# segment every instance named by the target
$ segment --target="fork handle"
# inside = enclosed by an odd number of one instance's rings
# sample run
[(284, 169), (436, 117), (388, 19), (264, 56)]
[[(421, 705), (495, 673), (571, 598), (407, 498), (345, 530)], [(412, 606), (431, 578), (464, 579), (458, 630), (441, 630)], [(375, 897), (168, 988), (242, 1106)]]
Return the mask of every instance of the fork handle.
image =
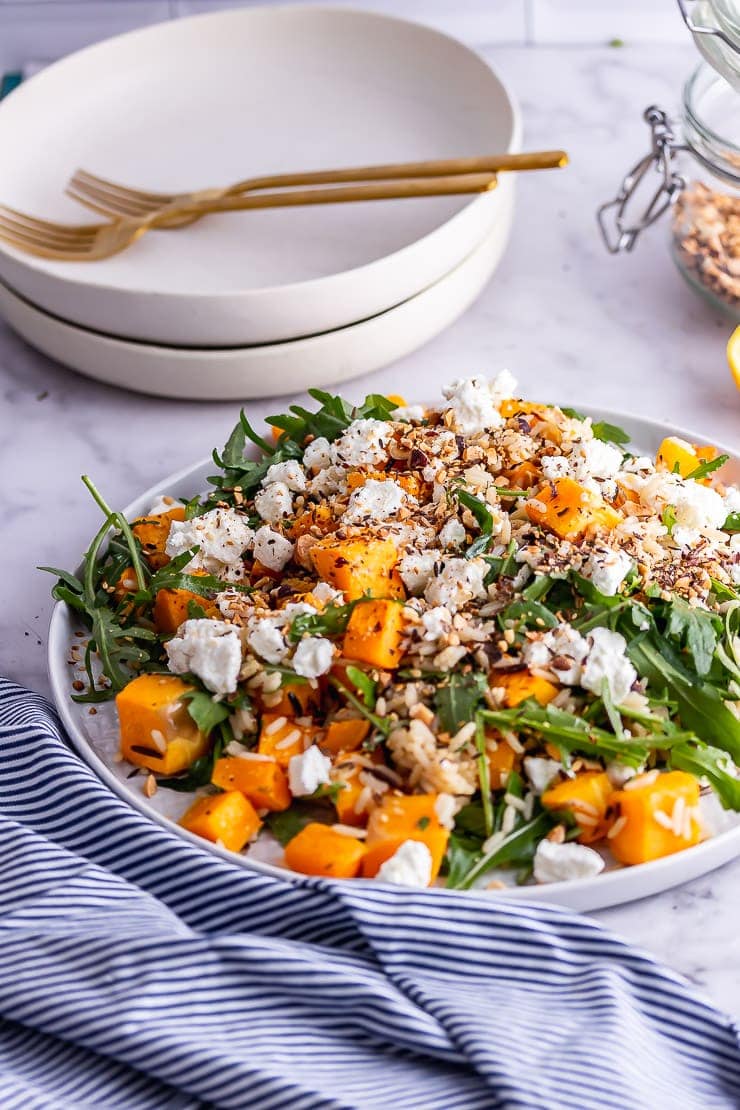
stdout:
[(173, 217), (190, 214), (197, 215), (220, 212), (378, 200), (481, 193), (494, 189), (497, 184), (496, 175), (490, 172), (445, 177), (413, 178), (402, 181), (355, 184), (344, 187), (310, 189), (259, 193), (254, 195), (223, 196), (199, 201), (177, 202), (153, 214), (145, 223), (149, 227), (165, 226)]

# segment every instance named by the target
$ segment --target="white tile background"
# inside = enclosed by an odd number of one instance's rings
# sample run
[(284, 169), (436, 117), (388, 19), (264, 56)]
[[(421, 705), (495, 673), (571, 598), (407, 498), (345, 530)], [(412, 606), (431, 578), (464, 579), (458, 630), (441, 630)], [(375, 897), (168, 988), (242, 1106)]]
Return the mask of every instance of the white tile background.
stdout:
[[(398, 15), (425, 22), (477, 46), (500, 43), (531, 44), (600, 44), (619, 38), (627, 44), (642, 42), (686, 42), (688, 37), (674, 0), (331, 0), (338, 6), (354, 6)], [(0, 71), (14, 70), (35, 59), (54, 59), (90, 43), (142, 25), (197, 12), (268, 2), (272, 0), (0, 0)]]

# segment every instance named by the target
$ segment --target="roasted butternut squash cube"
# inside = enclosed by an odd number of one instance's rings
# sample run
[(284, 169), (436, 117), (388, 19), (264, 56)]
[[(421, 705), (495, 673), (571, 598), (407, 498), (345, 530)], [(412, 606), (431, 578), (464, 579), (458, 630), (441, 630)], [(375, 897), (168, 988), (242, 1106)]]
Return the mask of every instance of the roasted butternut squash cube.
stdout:
[(554, 811), (568, 811), (573, 817), (581, 830), (577, 840), (587, 844), (603, 838), (606, 834), (608, 827), (607, 812), (613, 791), (613, 787), (606, 773), (588, 771), (552, 786), (543, 793), (541, 800), (544, 807)]
[(335, 519), (330, 506), (326, 504), (313, 506), (298, 516), (293, 522), (290, 528), (290, 537), (294, 540), (314, 529), (323, 534), (327, 534), (337, 529), (338, 523)]
[(200, 732), (189, 714), (182, 696), (194, 688), (176, 676), (143, 674), (134, 679), (116, 697), (120, 729), (120, 748), (123, 758), (133, 764), (167, 776), (177, 774), (187, 769), (197, 759), (205, 754), (209, 746), (209, 737)]
[[(656, 456), (656, 467), (672, 473), (677, 473), (682, 477), (687, 478), (703, 462), (711, 461), (717, 457), (718, 449), (710, 445), (703, 446), (692, 444), (678, 437), (667, 437), (662, 442)], [(708, 475), (705, 479), (698, 479), (702, 484), (711, 485), (711, 479)]]
[(345, 658), (357, 660), (388, 671), (398, 666), (402, 655), (401, 644), (403, 639), (404, 621), (402, 604), (394, 600), (380, 599), (357, 602), (352, 612), (345, 633), (342, 650)]
[(433, 794), (417, 795), (387, 794), (370, 815), (366, 843), (366, 851), (362, 866), (364, 877), (374, 877), (383, 863), (407, 840), (422, 841), (429, 848), (432, 858), (432, 883), (437, 876), (446, 851), (449, 838), (449, 830), (440, 823), (436, 807), (438, 796)]
[(341, 540), (328, 537), (317, 542), (311, 549), (311, 558), (320, 577), (345, 593), (346, 600), (351, 601), (367, 595), (380, 598), (391, 596), (391, 574), (398, 561), (398, 554), (395, 544), (390, 540), (371, 538), (360, 538)]
[(312, 716), (319, 710), (321, 699), (321, 690), (306, 682), (289, 682), (280, 687), (274, 694), (259, 693), (257, 699), (261, 708), (273, 718), (283, 716), (291, 718), (306, 716)]
[(546, 405), (541, 403), (529, 402), (513, 398), (511, 399), (504, 399), (499, 405), (499, 410), (502, 416), (507, 419), (519, 413), (537, 415), (547, 418), (552, 415), (553, 410), (553, 406)]
[(508, 672), (498, 672), (494, 669), (490, 673), (490, 683), (492, 687), (502, 687), (505, 691), (505, 706), (513, 707), (530, 698), (535, 698), (541, 706), (545, 706), (558, 694), (558, 687), (544, 678), (532, 674), (527, 670)]
[(534, 497), (527, 500), (524, 507), (530, 519), (562, 538), (575, 542), (582, 540), (589, 531), (599, 528), (612, 529), (622, 518), (622, 514), (610, 506), (597, 494), (585, 488), (570, 478), (559, 478), (543, 486)]
[[(355, 752), (348, 751), (338, 753), (334, 760), (331, 776), (333, 782), (341, 785), (342, 789), (338, 792), (334, 801), (338, 821), (343, 824), (360, 827), (366, 824), (369, 815), (375, 804), (375, 796), (370, 787), (373, 781), (368, 778), (370, 770), (367, 765), (367, 756), (362, 756)], [(378, 765), (384, 763), (381, 751), (375, 751), (370, 757), (373, 763)]]
[(648, 773), (628, 782), (624, 788), (612, 794), (611, 804), (614, 821), (608, 843), (615, 858), (625, 864), (639, 864), (675, 853), (696, 844), (702, 837), (702, 825), (699, 807), (700, 786), (697, 780), (690, 774), (680, 771), (672, 771), (656, 774)]
[(536, 464), (528, 460), (515, 466), (504, 472), (504, 476), (507, 484), (507, 488), (525, 490), (530, 488), (541, 480), (541, 476), (540, 471)]
[(169, 562), (169, 558), (164, 551), (172, 521), (183, 521), (185, 517), (185, 507), (177, 506), (172, 509), (160, 514), (139, 518), (132, 525), (133, 534), (139, 541), (144, 557), (151, 568), (155, 570), (159, 569)]
[(189, 617), (189, 608), (191, 602), (200, 607), (207, 618), (216, 618), (220, 615), (217, 605), (213, 602), (187, 589), (162, 589), (157, 592), (153, 608), (153, 618), (156, 629), (161, 633), (174, 633)]
[(221, 794), (200, 798), (187, 811), (179, 822), (182, 827), (195, 834), (214, 843), (219, 843), (231, 851), (239, 852), (256, 836), (262, 824), (254, 808), (241, 791), (234, 790)]
[(337, 719), (329, 723), (320, 742), (321, 749), (328, 754), (335, 755), (341, 752), (348, 752), (353, 751), (360, 747), (370, 731), (370, 722), (362, 718)]
[(363, 842), (359, 839), (335, 830), (329, 826), (319, 823), (309, 823), (285, 846), (285, 864), (294, 871), (309, 875), (346, 879), (355, 878), (359, 873), (361, 864), (365, 851)]
[(212, 784), (226, 791), (239, 790), (257, 810), (265, 809), (277, 812), (289, 808), (291, 796), (286, 775), (276, 760), (252, 752), (244, 755), (220, 758), (215, 763), (211, 779)]
[(282, 715), (264, 713), (262, 717), (257, 752), (275, 759), (279, 766), (286, 770), (292, 757), (302, 753), (313, 742), (317, 730), (312, 726), (297, 724), (295, 720)]
[(511, 772), (518, 764), (521, 758), (505, 740), (497, 739), (495, 749), (492, 744), (486, 746), (486, 755), (488, 766), (490, 787), (493, 791), (503, 788)]

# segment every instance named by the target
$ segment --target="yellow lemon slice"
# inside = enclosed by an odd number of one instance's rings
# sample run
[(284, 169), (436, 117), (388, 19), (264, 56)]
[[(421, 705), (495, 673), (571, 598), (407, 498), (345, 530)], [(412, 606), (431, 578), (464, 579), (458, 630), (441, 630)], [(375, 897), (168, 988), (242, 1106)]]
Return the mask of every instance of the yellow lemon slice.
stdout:
[(737, 388), (740, 389), (740, 326), (737, 326), (731, 336), (727, 345), (727, 356), (728, 364), (733, 376)]

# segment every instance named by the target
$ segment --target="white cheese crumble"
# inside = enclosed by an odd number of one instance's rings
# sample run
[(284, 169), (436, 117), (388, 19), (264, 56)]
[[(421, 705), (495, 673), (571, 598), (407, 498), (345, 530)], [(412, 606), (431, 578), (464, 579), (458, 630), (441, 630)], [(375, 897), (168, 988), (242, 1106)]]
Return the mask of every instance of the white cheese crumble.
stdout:
[(322, 605), (337, 603), (342, 604), (344, 601), (344, 595), (342, 591), (334, 588), (328, 583), (320, 581), (311, 589), (311, 595), (316, 601)]
[(607, 596), (614, 596), (633, 564), (633, 559), (623, 551), (607, 548), (592, 552), (581, 569), (582, 575), (590, 580), (598, 591)]
[(622, 635), (605, 628), (597, 627), (589, 633), (590, 649), (581, 675), (580, 686), (598, 695), (602, 694), (604, 682), (606, 682), (614, 703), (618, 706), (625, 700), (637, 678), (637, 672), (625, 654), (626, 642)]
[(573, 468), (573, 477), (579, 482), (590, 478), (605, 479), (614, 478), (618, 473), (622, 465), (623, 453), (616, 447), (595, 438), (574, 443), (570, 461)]
[(542, 794), (563, 769), (563, 765), (558, 761), (544, 757), (529, 756), (524, 758), (523, 765), (533, 791), (538, 795)]
[(306, 488), (306, 477), (300, 464), (295, 460), (288, 460), (271, 465), (262, 481), (262, 486), (266, 487), (275, 483), (281, 483), (294, 492), (303, 492)]
[(444, 547), (458, 547), (465, 543), (466, 539), (466, 530), (463, 524), (457, 518), (451, 518), (445, 524), (439, 532), (439, 542)]
[(347, 489), (347, 472), (342, 466), (330, 465), (318, 471), (308, 484), (309, 491), (313, 494), (321, 496), (331, 496), (344, 493)]
[(431, 853), (426, 844), (420, 841), (406, 840), (397, 848), (396, 852), (383, 863), (376, 874), (377, 880), (408, 887), (427, 887), (431, 884), (433, 863)]
[[(536, 668), (549, 668), (556, 674), (559, 682), (565, 685), (576, 685), (580, 683), (583, 661), (589, 652), (589, 645), (586, 639), (567, 623), (562, 623), (558, 627), (547, 632), (540, 639), (526, 642), (523, 649), (523, 657), (528, 666)], [(553, 660), (557, 665), (553, 667)]]
[(421, 615), (421, 623), (424, 630), (422, 640), (433, 642), (450, 631), (452, 627), (452, 614), (445, 606), (437, 606), (426, 610)]
[(172, 522), (165, 547), (166, 554), (173, 559), (196, 545), (200, 547), (186, 567), (189, 572), (199, 569), (222, 577), (225, 570), (234, 570), (241, 561), (244, 552), (252, 546), (254, 534), (245, 517), (232, 510), (217, 508), (189, 520)]
[(489, 568), (487, 563), (481, 559), (443, 558), (440, 573), (430, 579), (423, 594), (431, 606), (446, 606), (451, 612), (455, 612), (470, 600), (485, 598), (487, 594), (484, 580)]
[(272, 570), (279, 571), (290, 561), (293, 553), (294, 545), (279, 533), (272, 530), (269, 526), (265, 525), (258, 530), (254, 537), (254, 556), (262, 564)]
[(293, 796), (305, 796), (313, 794), (320, 786), (330, 783), (332, 763), (330, 758), (322, 754), (317, 746), (313, 745), (301, 754), (294, 755), (289, 761), (288, 770), (289, 788)]
[(726, 515), (740, 512), (740, 489), (736, 486), (727, 486), (723, 499), (724, 504), (724, 508)]
[(584, 845), (570, 842), (559, 844), (544, 838), (538, 845), (534, 858), (534, 879), (540, 883), (549, 883), (594, 877), (604, 869), (604, 860), (596, 851)]
[(255, 621), (247, 636), (247, 642), (251, 650), (266, 662), (273, 664), (279, 664), (285, 659), (289, 649), (283, 634), (275, 621), (269, 618)]
[(307, 678), (316, 678), (328, 672), (332, 666), (333, 658), (333, 648), (330, 640), (320, 637), (307, 637), (299, 642), (292, 660), (292, 667), (297, 674)]
[(291, 515), (293, 508), (293, 497), (288, 487), (283, 481), (275, 481), (256, 493), (254, 499), (254, 505), (257, 512), (262, 519), (271, 524), (277, 524), (283, 518)]
[(425, 420), (426, 411), (422, 405), (408, 405), (406, 406), (400, 406), (391, 413), (391, 418), (394, 422), (411, 423), (417, 423)]
[(314, 470), (323, 470), (332, 464), (332, 456), (331, 445), (325, 437), (317, 437), (308, 444), (305, 449), (303, 455), (303, 465), (308, 468)]
[(382, 481), (369, 479), (352, 493), (348, 506), (342, 518), (345, 523), (355, 523), (366, 520), (375, 521), (384, 521), (396, 515), (401, 507), (407, 502), (417, 504), (416, 499), (409, 497), (398, 483), (390, 479)]
[(442, 389), (443, 397), (449, 401), (449, 409), (452, 413), (455, 427), (464, 434), (472, 434), (501, 426), (504, 421), (496, 406), (494, 395), (488, 382), (483, 378), (458, 379)]
[(391, 433), (387, 421), (371, 419), (361, 419), (353, 422), (332, 446), (332, 458), (335, 463), (349, 467), (370, 467), (377, 466), (386, 461), (387, 457), (386, 443)]
[(423, 552), (413, 551), (406, 554), (401, 560), (398, 567), (401, 578), (407, 590), (412, 596), (421, 594), (432, 576), (438, 555), (433, 552)]
[(233, 693), (236, 689), (242, 658), (241, 639), (237, 628), (223, 621), (203, 618), (187, 620), (180, 627), (176, 636), (165, 644), (170, 671), (177, 674), (192, 673), (199, 677), (207, 688), (217, 694)]
[(558, 455), (544, 456), (541, 461), (541, 465), (543, 476), (549, 480), (556, 480), (560, 478), (569, 476), (571, 472), (570, 461), (566, 456)]

